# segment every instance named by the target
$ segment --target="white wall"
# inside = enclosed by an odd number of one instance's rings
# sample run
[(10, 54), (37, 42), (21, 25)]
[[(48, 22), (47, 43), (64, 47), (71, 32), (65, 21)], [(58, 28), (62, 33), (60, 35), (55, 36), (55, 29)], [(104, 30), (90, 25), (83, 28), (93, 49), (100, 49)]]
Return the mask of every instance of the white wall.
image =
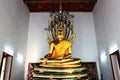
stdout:
[(18, 54), (22, 55), (20, 59), (18, 60), (22, 60), (22, 56), (24, 61), (25, 53), (26, 53), (27, 37), (28, 30), (29, 16), (29, 12), (25, 5), (24, 6), (23, 0), (1, 0), (0, 3), (0, 63), (1, 61), (2, 53), (5, 47), (9, 47), (10, 49), (14, 51), (13, 58), (13, 64), (11, 76), (11, 80), (24, 80), (24, 62), (20, 62), (17, 60), (17, 56)]
[(120, 48), (119, 45), (120, 47), (120, 3), (119, 5), (120, 1), (120, 0), (98, 0), (98, 1), (95, 7), (93, 12), (94, 16), (95, 29), (96, 33), (97, 42), (98, 48), (98, 52), (101, 57), (102, 54), (101, 67), (101, 71), (104, 78), (102, 79), (107, 80), (113, 80), (111, 67), (109, 57), (109, 52), (110, 54), (109, 50), (114, 50), (114, 47), (116, 50), (115, 46), (116, 47)]
[[(73, 44), (73, 57), (76, 58), (81, 58), (84, 62), (86, 61), (90, 62), (91, 61), (96, 61), (98, 66), (99, 66), (98, 55), (97, 50), (96, 40), (94, 26), (93, 17), (92, 13), (71, 13), (74, 14), (75, 18), (74, 19), (74, 26), (76, 34), (76, 39)], [(46, 33), (44, 29), (48, 27), (48, 20), (50, 20), (49, 13), (31, 13), (30, 16), (29, 30), (28, 37), (27, 54), (27, 57), (26, 66), (28, 66), (28, 63), (31, 62), (38, 62), (40, 58), (44, 57), (48, 52), (49, 45), (48, 44), (46, 38)], [(26, 69), (26, 74), (24, 75), (27, 75), (27, 67), (25, 67)], [(98, 73), (99, 71), (99, 67), (98, 68)]]

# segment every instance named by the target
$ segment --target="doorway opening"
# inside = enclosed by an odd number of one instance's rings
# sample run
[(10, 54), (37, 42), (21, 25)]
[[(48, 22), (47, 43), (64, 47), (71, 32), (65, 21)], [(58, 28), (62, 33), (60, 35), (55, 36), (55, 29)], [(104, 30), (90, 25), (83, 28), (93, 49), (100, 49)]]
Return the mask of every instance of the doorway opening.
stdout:
[(3, 52), (2, 61), (1, 60), (1, 64), (0, 68), (1, 66), (0, 71), (0, 80), (10, 80), (11, 72), (12, 66), (13, 56), (8, 54), (9, 53)]
[(119, 50), (116, 51), (111, 54), (110, 55), (110, 59), (112, 70), (114, 80), (120, 80), (120, 57)]

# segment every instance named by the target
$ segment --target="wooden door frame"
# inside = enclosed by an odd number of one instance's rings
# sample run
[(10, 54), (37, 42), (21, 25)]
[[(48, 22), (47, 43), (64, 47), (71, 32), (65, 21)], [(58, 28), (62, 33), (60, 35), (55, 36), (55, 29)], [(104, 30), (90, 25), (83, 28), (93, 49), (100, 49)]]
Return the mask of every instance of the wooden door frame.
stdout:
[(115, 75), (113, 67), (112, 56), (112, 55), (116, 55), (118, 60), (119, 66), (120, 69), (120, 55), (119, 50), (118, 50), (114, 52), (109, 55), (110, 59), (111, 67), (112, 67), (113, 79), (115, 80)]
[(7, 54), (9, 53), (3, 52), (1, 63), (0, 68), (1, 66), (0, 71), (0, 76), (1, 78), (1, 73), (3, 62), (3, 58), (6, 57), (11, 57), (11, 61), (10, 64), (11, 62), (10, 66), (10, 70), (9, 79), (7, 80), (10, 80), (12, 67), (13, 57), (14, 56)]

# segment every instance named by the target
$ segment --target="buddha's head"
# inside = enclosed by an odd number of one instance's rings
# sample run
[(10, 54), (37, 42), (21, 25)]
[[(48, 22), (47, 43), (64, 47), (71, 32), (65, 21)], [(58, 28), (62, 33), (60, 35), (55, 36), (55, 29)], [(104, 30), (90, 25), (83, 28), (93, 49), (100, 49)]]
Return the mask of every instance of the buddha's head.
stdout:
[(64, 33), (65, 35), (64, 30), (62, 23), (61, 22), (58, 26), (56, 33), (56, 36), (57, 40), (61, 41), (62, 40), (64, 39)]

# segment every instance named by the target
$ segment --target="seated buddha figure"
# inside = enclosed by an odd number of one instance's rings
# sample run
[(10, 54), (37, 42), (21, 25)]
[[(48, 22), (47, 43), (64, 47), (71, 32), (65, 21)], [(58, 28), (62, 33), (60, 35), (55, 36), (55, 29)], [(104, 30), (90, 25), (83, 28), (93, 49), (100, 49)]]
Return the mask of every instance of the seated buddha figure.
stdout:
[(72, 51), (71, 50), (72, 43), (69, 41), (64, 39), (65, 33), (64, 34), (64, 30), (61, 26), (63, 25), (59, 25), (58, 29), (56, 31), (56, 40), (55, 41), (51, 41), (49, 48), (49, 52), (45, 57), (45, 58), (52, 59), (58, 59), (71, 58)]

